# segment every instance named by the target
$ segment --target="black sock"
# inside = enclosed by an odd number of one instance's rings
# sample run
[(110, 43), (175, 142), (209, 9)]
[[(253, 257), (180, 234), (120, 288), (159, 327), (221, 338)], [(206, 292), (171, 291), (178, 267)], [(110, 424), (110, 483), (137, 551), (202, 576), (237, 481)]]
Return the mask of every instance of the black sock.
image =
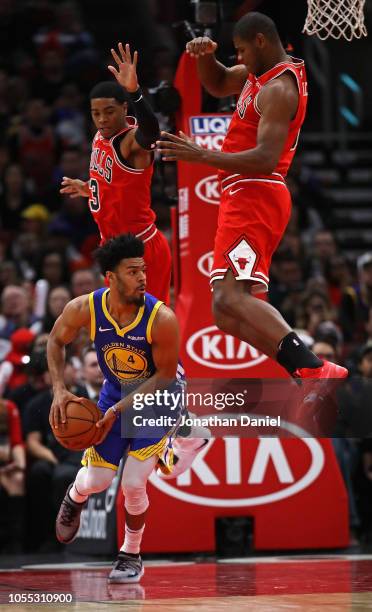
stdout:
[(286, 336), (285, 336), (279, 344), (277, 356), (277, 362), (281, 365), (292, 375), (296, 369), (305, 368), (318, 368), (322, 366), (323, 362), (309, 349), (305, 345), (295, 332), (291, 332)]
[(125, 553), (122, 552), (124, 551), (119, 551), (126, 555), (131, 557), (134, 558), (139, 558), (140, 554), (129, 553), (125, 552)]

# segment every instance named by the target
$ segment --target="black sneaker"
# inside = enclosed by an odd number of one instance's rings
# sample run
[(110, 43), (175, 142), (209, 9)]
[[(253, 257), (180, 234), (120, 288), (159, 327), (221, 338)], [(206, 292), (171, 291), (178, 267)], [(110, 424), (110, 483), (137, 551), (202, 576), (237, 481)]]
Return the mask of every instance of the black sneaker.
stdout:
[(134, 583), (139, 582), (144, 573), (144, 569), (142, 560), (140, 556), (136, 557), (132, 556), (120, 551), (114, 566), (108, 577), (108, 583)]
[(68, 488), (65, 496), (61, 504), (61, 506), (56, 519), (56, 537), (60, 543), (67, 544), (74, 540), (80, 527), (80, 518), (81, 512), (86, 505), (86, 502), (80, 503), (75, 502), (70, 498), (69, 493), (73, 485), (72, 483)]

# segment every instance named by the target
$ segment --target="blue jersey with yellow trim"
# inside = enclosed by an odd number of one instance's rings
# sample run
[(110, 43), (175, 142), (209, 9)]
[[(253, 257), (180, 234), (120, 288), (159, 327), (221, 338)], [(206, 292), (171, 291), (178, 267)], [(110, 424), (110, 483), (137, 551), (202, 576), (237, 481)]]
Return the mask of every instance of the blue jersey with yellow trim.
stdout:
[(130, 393), (138, 386), (154, 374), (156, 370), (153, 360), (151, 347), (152, 339), (151, 332), (154, 319), (159, 308), (164, 303), (146, 292), (144, 305), (140, 307), (134, 321), (122, 329), (108, 311), (106, 302), (109, 289), (102, 288), (95, 291), (89, 295), (89, 301), (91, 317), (91, 338), (95, 345), (99, 365), (104, 375), (105, 379), (98, 404), (101, 408), (106, 409)]

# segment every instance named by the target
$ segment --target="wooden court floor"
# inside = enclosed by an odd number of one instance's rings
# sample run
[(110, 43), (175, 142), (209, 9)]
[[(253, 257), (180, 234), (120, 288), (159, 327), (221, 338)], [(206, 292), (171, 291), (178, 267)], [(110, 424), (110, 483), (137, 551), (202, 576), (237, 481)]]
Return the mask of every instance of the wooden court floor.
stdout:
[[(146, 570), (140, 584), (124, 585), (109, 585), (106, 580), (110, 567), (106, 564), (85, 563), (25, 566), (0, 571), (0, 610), (44, 610), (48, 609), (69, 610), (123, 610), (127, 612), (217, 612), (221, 611), (238, 612), (245, 610), (270, 612), (298, 610), (304, 612), (327, 610), (337, 612), (372, 610), (372, 555), (321, 555), (312, 556), (264, 557), (226, 560), (214, 563), (152, 561), (145, 564)], [(51, 598), (59, 594), (71, 595), (72, 603), (52, 603)], [(28, 598), (28, 603), (22, 603), (22, 595)], [(42, 596), (47, 603), (36, 603)]]

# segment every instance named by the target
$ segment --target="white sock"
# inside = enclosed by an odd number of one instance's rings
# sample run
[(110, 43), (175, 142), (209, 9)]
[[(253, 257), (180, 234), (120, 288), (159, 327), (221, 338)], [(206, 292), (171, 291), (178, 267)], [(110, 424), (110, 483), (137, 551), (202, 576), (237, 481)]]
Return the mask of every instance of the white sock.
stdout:
[(145, 526), (138, 530), (130, 530), (126, 524), (125, 529), (125, 535), (124, 542), (120, 550), (122, 552), (133, 554), (139, 554), (140, 550), (140, 547)]

